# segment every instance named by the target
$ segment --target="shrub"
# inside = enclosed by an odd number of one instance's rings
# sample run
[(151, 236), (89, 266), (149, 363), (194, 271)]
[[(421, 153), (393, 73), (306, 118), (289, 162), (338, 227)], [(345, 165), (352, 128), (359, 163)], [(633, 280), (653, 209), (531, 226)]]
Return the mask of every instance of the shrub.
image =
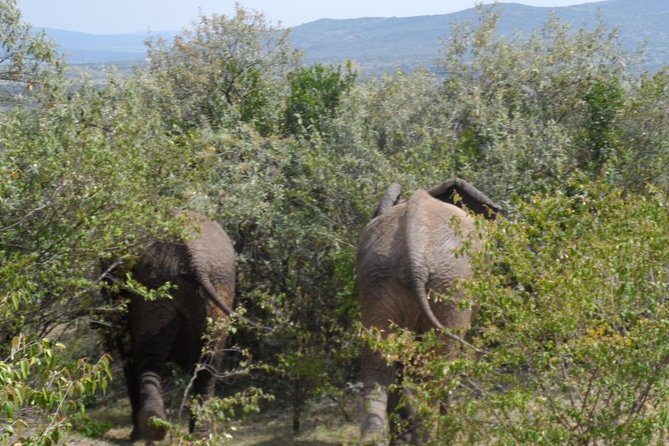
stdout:
[(324, 128), (325, 120), (332, 117), (339, 107), (341, 97), (347, 93), (352, 87), (356, 77), (349, 62), (346, 67), (346, 72), (342, 73), (342, 66), (327, 66), (318, 64), (313, 66), (300, 68), (289, 74), (290, 91), (287, 97), (286, 109), (284, 113), (284, 129), (289, 134), (298, 135), (306, 131), (314, 131), (321, 132)]
[[(667, 441), (667, 418), (665, 403), (669, 390), (669, 339), (667, 335), (667, 265), (669, 261), (669, 240), (665, 229), (669, 221), (666, 195), (651, 189), (644, 195), (625, 194), (613, 187), (580, 179), (571, 181), (567, 192), (548, 195), (538, 194), (519, 204), (519, 216), (512, 220), (499, 220), (485, 226), (486, 252), (477, 260), (475, 278), (461, 285), (467, 297), (464, 305), (473, 304), (479, 312), (469, 339), (475, 349), (462, 345), (457, 356), (447, 358), (436, 352), (440, 337), (434, 333), (418, 343), (411, 337), (394, 337), (386, 345), (387, 352), (405, 351), (414, 354), (406, 369), (404, 386), (412, 390), (428, 426), (434, 428), (433, 444), (476, 444), (655, 444)], [(434, 407), (447, 401), (451, 402), (445, 415)]]
[(147, 41), (149, 58), (148, 77), (156, 89), (153, 99), (164, 111), (168, 130), (181, 129), (185, 130), (205, 124), (216, 128), (239, 121), (252, 124), (259, 132), (270, 133), (278, 123), (283, 79), (289, 69), (297, 63), (298, 53), (291, 49), (288, 42), (288, 32), (280, 30), (268, 23), (261, 13), (248, 11), (238, 6), (235, 16), (230, 18), (215, 14), (209, 17), (203, 15), (191, 30), (185, 30), (170, 43), (160, 39)]

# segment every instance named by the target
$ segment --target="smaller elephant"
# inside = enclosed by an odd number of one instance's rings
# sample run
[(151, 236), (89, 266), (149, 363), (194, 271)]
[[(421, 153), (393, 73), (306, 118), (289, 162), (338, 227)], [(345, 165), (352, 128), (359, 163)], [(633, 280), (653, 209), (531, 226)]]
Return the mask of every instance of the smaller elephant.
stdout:
[[(231, 315), (235, 292), (235, 254), (230, 239), (220, 225), (195, 212), (185, 211), (174, 214), (186, 220), (191, 236), (177, 241), (154, 241), (147, 245), (130, 271), (133, 278), (149, 289), (156, 289), (170, 282), (170, 299), (163, 298), (151, 301), (122, 288), (114, 298), (125, 298), (128, 302), (127, 324), (130, 340), (130, 350), (120, 345), (124, 362), (124, 372), (132, 408), (133, 429), (130, 440), (161, 441), (167, 432), (149, 421), (153, 417), (164, 420), (167, 418), (161, 391), (161, 383), (167, 361), (172, 361), (189, 373), (197, 372), (192, 386), (197, 399), (201, 402), (213, 395), (216, 380), (215, 374), (221, 363), (221, 352), (227, 336), (220, 330), (211, 334), (205, 346), (204, 336), (209, 319), (214, 321), (227, 320)], [(191, 414), (190, 431), (194, 431), (197, 422)], [(196, 364), (205, 365), (196, 371)]]
[[(365, 328), (375, 328), (387, 333), (393, 324), (420, 334), (436, 328), (467, 328), (471, 322), (472, 310), (463, 310), (448, 302), (429, 301), (430, 293), (450, 296), (457, 301), (454, 284), (457, 279), (470, 277), (472, 273), (468, 257), (457, 254), (464, 240), (469, 238), (474, 249), (480, 248), (472, 236), (474, 229), (474, 220), (463, 208), (492, 219), (500, 209), (496, 204), (466, 181), (456, 178), (427, 191), (418, 189), (407, 201), (400, 200), (401, 187), (397, 184), (391, 185), (379, 202), (374, 217), (364, 230), (360, 238), (357, 251), (357, 268), (358, 298), (361, 308), (362, 323)], [(365, 346), (361, 354), (364, 404), (365, 410), (361, 431), (364, 444), (386, 445), (390, 436), (387, 430), (388, 412), (394, 411), (399, 397), (388, 391), (402, 369), (387, 364), (380, 352)], [(403, 440), (417, 441), (415, 432), (392, 432)], [(398, 414), (404, 418), (412, 418), (412, 411), (409, 404), (405, 403)], [(444, 352), (455, 338), (444, 334)]]

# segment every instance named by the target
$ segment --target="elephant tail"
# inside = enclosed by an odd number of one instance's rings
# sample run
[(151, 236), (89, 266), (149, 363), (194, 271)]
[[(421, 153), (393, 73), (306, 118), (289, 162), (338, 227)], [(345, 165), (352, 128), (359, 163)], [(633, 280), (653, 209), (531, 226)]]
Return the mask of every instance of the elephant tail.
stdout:
[(227, 316), (232, 317), (235, 313), (220, 296), (210, 279), (207, 275), (197, 269), (197, 274), (200, 285), (204, 288), (205, 291), (212, 303), (224, 312)]
[(233, 295), (235, 278), (234, 265), (234, 251), (228, 236), (220, 226), (203, 215), (190, 211), (182, 211), (193, 230), (193, 238), (185, 241), (186, 251), (198, 282), (204, 290), (209, 300), (230, 318), (235, 314), (231, 307), (225, 301), (212, 281), (213, 276), (220, 282), (229, 283)]
[(438, 319), (431, 308), (426, 288), (429, 272), (424, 264), (423, 256), (424, 249), (430, 242), (423, 226), (422, 215), (425, 211), (424, 207), (424, 203), (432, 198), (425, 190), (417, 190), (408, 201), (404, 218), (406, 219), (405, 225), (408, 261), (412, 287), (421, 308), (432, 324), (439, 329), (444, 329), (443, 325)]
[(196, 267), (197, 276), (200, 284), (204, 289), (211, 302), (221, 310), (229, 317), (234, 317), (248, 325), (257, 329), (266, 330), (270, 330), (261, 324), (246, 317), (239, 313), (234, 311), (220, 296), (208, 275)]
[(234, 317), (248, 325), (257, 329), (267, 329), (260, 324), (236, 312), (221, 298), (219, 293), (216, 290), (212, 282), (208, 276), (199, 271), (197, 271), (198, 279), (212, 303), (220, 309), (229, 317)]
[[(232, 309), (225, 301), (217, 290), (210, 277), (207, 267), (203, 265), (201, 259), (196, 252), (197, 250), (191, 240), (187, 245), (192, 264), (198, 281), (204, 290), (207, 297), (213, 304), (221, 310), (229, 317), (233, 317), (241, 321), (250, 326), (258, 329), (267, 330), (267, 328), (256, 322), (240, 314)], [(234, 284), (234, 269), (227, 274), (231, 275), (225, 280), (230, 280)], [(234, 285), (231, 286), (234, 290)]]

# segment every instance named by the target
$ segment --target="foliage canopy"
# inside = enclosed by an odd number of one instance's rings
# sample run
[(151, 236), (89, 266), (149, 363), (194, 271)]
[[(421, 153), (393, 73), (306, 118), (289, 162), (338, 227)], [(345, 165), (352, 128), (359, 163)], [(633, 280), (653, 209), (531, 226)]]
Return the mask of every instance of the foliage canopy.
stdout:
[[(428, 418), (439, 426), (439, 438), (467, 443), (542, 444), (617, 442), (652, 443), (666, 435), (666, 337), (667, 193), (669, 189), (669, 71), (635, 74), (614, 33), (602, 28), (575, 31), (554, 19), (530, 36), (510, 40), (497, 36), (495, 10), (481, 9), (479, 25), (460, 24), (438, 60), (441, 72), (390, 73), (378, 78), (359, 77), (350, 64), (302, 66), (287, 37), (258, 13), (238, 9), (234, 17), (205, 16), (171, 42), (149, 41), (150, 64), (124, 79), (111, 73), (103, 85), (63, 77), (49, 44), (27, 32), (13, 1), (3, 1), (0, 10), (0, 47), (21, 55), (3, 67), (6, 79), (40, 83), (30, 107), (17, 106), (0, 115), (0, 402), (0, 436), (51, 445), (63, 436), (94, 394), (107, 386), (114, 363), (89, 325), (111, 320), (107, 315), (119, 310), (100, 299), (100, 259), (131, 259), (148, 239), (172, 236), (180, 230), (165, 218), (174, 207), (195, 209), (221, 221), (238, 248), (239, 310), (258, 325), (235, 324), (233, 341), (249, 351), (256, 366), (246, 374), (227, 377), (222, 399), (212, 403), (229, 423), (235, 401), (246, 407), (259, 406), (263, 392), (292, 407), (296, 429), (310, 397), (342, 394), (357, 378), (358, 325), (353, 269), (356, 241), (387, 184), (398, 180), (405, 190), (428, 188), (457, 175), (467, 179), (509, 210), (509, 219), (487, 229), (490, 260), (467, 289), (482, 313), (471, 335), (485, 355), (447, 361), (432, 354), (429, 336), (422, 344), (405, 335), (388, 340), (389, 351), (415, 353), (415, 386)], [(449, 390), (456, 396), (454, 409), (445, 418), (429, 408)], [(17, 432), (27, 423), (44, 428)], [(250, 390), (238, 395), (226, 388)]]

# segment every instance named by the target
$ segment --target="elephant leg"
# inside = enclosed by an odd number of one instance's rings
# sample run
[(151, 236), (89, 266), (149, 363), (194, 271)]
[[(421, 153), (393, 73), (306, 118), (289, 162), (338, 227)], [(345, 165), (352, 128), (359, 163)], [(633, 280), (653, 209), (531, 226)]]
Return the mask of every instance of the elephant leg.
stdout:
[(410, 402), (404, 397), (402, 365), (396, 363), (395, 380), (395, 385), (391, 387), (388, 398), (388, 406), (387, 411), (388, 415), (391, 440), (391, 445), (395, 445), (410, 444), (411, 436), (409, 429), (409, 419), (413, 409), (409, 406)]
[(422, 420), (419, 418), (415, 409), (414, 398), (412, 392), (403, 385), (403, 368), (401, 364), (397, 365), (396, 380), (397, 386), (393, 386), (389, 395), (388, 410), (391, 435), (391, 445), (420, 444), (424, 441), (418, 431), (422, 424)]
[(130, 438), (132, 442), (140, 440), (141, 436), (137, 418), (140, 407), (140, 394), (139, 385), (132, 362), (127, 359), (123, 366), (123, 369), (132, 411), (131, 416), (133, 427)]
[(150, 419), (155, 418), (163, 420), (167, 419), (163, 400), (161, 394), (161, 379), (158, 374), (151, 372), (145, 372), (141, 374), (139, 381), (140, 386), (140, 409), (137, 415), (137, 421), (142, 438), (147, 441), (159, 441), (163, 440), (166, 434), (166, 430), (164, 427), (154, 426)]
[(204, 437), (208, 431), (207, 423), (197, 417), (197, 409), (202, 406), (207, 399), (213, 394), (213, 390), (215, 386), (215, 379), (208, 370), (200, 370), (194, 380), (194, 390), (197, 407), (191, 407), (190, 413), (189, 432), (194, 434), (198, 437)]
[[(225, 341), (225, 337), (220, 337), (215, 341), (210, 342), (206, 348), (210, 351), (203, 356), (197, 370), (193, 385), (194, 395), (198, 405), (201, 406), (208, 399), (214, 395), (216, 381), (217, 379), (216, 375), (220, 370), (223, 355), (222, 350)], [(202, 420), (197, 420), (197, 408), (191, 408), (191, 416), (189, 428), (190, 432), (195, 434), (199, 437), (205, 437), (210, 428)]]
[(394, 379), (394, 370), (386, 362), (380, 353), (364, 347), (362, 353), (362, 368), (364, 413), (361, 430), (362, 444), (367, 445), (384, 446), (388, 444), (387, 420), (388, 394), (389, 388)]
[[(388, 404), (387, 411), (389, 423), (391, 442), (391, 446), (406, 444), (410, 441), (410, 435), (407, 434), (407, 419), (406, 402), (402, 397), (402, 391), (401, 387), (391, 386), (388, 397)], [(400, 378), (395, 382), (400, 383)]]
[(172, 308), (173, 301), (147, 301), (139, 298), (132, 301), (129, 309), (130, 325), (133, 346), (132, 351), (133, 366), (139, 398), (136, 422), (138, 429), (139, 437), (147, 441), (160, 441), (166, 436), (166, 429), (156, 427), (149, 421), (152, 417), (167, 420), (164, 404), (161, 393), (162, 388), (161, 379), (171, 349), (180, 331), (180, 323)]
[(424, 420), (420, 417), (415, 409), (414, 396), (407, 388), (402, 388), (397, 391), (395, 396), (399, 403), (395, 408), (394, 415), (399, 421), (391, 425), (392, 435), (392, 446), (409, 444), (416, 445), (424, 444), (427, 440), (424, 430)]
[[(202, 406), (206, 400), (213, 395), (215, 386), (216, 379), (212, 372), (208, 369), (209, 365), (207, 364), (205, 368), (199, 370), (195, 378), (193, 386), (196, 403), (198, 406)], [(206, 435), (208, 428), (205, 423), (197, 418), (197, 407), (191, 407), (191, 414), (189, 427), (189, 431), (199, 437)]]

